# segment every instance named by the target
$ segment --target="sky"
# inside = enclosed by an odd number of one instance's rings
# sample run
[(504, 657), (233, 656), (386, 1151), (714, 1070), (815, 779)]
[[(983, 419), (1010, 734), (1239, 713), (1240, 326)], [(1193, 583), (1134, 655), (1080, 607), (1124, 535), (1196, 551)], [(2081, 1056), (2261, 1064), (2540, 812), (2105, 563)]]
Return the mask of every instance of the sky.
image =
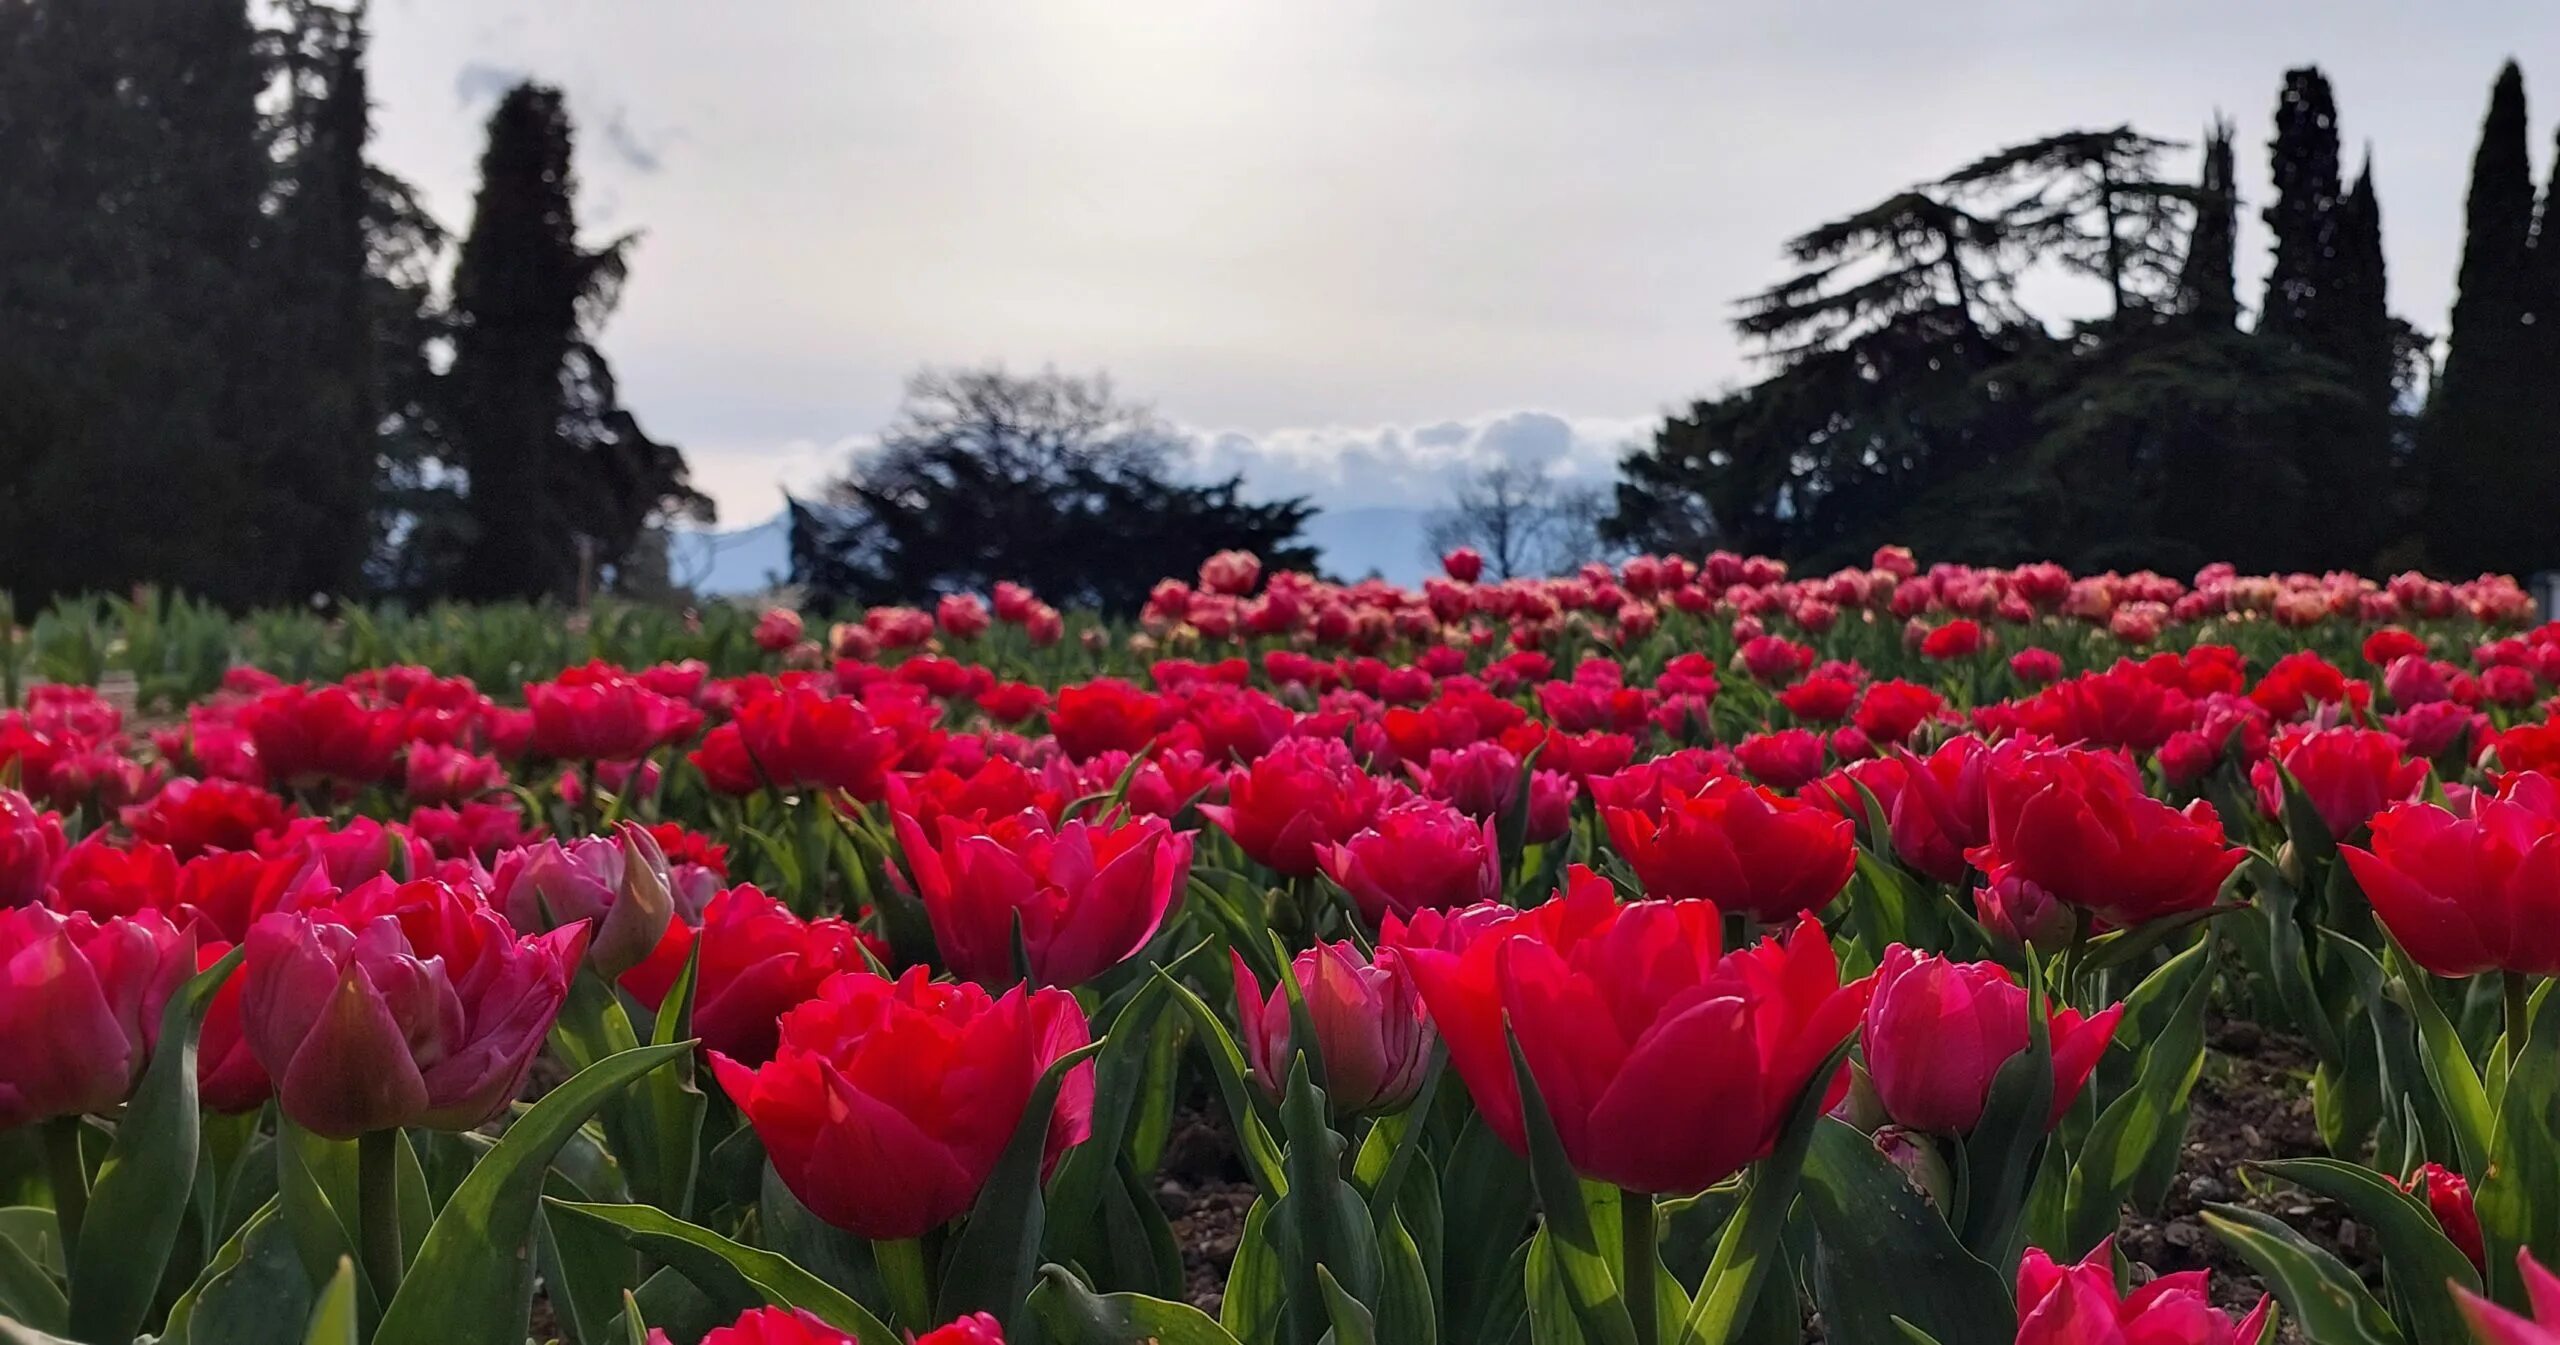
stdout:
[[(580, 126), (581, 219), (596, 239), (637, 230), (633, 278), (602, 344), (644, 425), (681, 446), (730, 527), (755, 523), (830, 473), (894, 415), (904, 377), (926, 363), (1098, 372), (1199, 436), (1201, 466), (1336, 508), (1435, 505), (1468, 467), (1507, 458), (1596, 482), (1661, 413), (1751, 380), (1755, 363), (1728, 327), (1733, 298), (1781, 278), (1780, 241), (2001, 145), (2068, 127), (2120, 124), (2190, 142), (2218, 111), (2239, 124), (2244, 299), (2265, 272), (2264, 148), (2283, 70), (2316, 61), (2335, 84), (2348, 153), (2374, 153), (2395, 311), (2440, 333), (2451, 298), (2470, 155), (2498, 62), (2515, 56), (2536, 93), (2536, 169), (2547, 168), (2560, 102), (2560, 4), (2549, 0), (1896, 0), (478, 0), (375, 0), (376, 158), (417, 185), (449, 227), (467, 225), (484, 119), (507, 84), (529, 75), (563, 86)], [(2061, 317), (2086, 297), (2057, 286), (2029, 297)]]

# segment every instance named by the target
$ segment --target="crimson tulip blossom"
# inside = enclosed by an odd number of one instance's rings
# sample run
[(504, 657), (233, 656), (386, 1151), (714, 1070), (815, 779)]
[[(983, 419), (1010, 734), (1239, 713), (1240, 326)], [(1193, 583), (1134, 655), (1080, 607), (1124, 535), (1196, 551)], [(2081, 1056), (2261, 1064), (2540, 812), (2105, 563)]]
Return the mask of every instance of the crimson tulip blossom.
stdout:
[(1452, 806), (1434, 799), (1417, 798), (1385, 808), (1371, 824), (1344, 842), (1320, 850), (1320, 869), (1353, 897), (1365, 918), (1374, 924), (1390, 913), (1407, 917), (1424, 908), (1448, 909), (1501, 899), (1500, 851), (1493, 818), (1471, 819)]
[(2220, 822), (2210, 804), (2200, 799), (2181, 810), (2147, 796), (2129, 765), (2119, 757), (2081, 749), (2022, 753), (1996, 763), (1986, 784), (1990, 841), (1969, 856), (1986, 873), (2005, 867), (2062, 900), (2121, 928), (2210, 905), (2247, 852), (2227, 846)]
[(42, 900), (66, 848), (66, 839), (59, 815), (42, 809), (21, 792), (0, 787), (0, 907), (24, 906)]
[(948, 815), (937, 819), (938, 836), (902, 814), (892, 817), (895, 830), (944, 962), (955, 975), (990, 986), (1010, 985), (1022, 974), (1016, 963), (1017, 932), (1036, 985), (1079, 986), (1133, 956), (1156, 935), (1187, 882), (1194, 838), (1155, 817), (1052, 823), (1042, 812), (1027, 810), (986, 823)]
[[(1887, 950), (1866, 1008), (1862, 1038), (1868, 1074), (1889, 1117), (1906, 1128), (1951, 1136), (1967, 1134), (1980, 1122), (1995, 1076), (2008, 1060), (2029, 1046), (2028, 995), (1996, 962), (1958, 963), (1896, 945)], [(2089, 1081), (2123, 1013), (2120, 1003), (2088, 1018), (2068, 1007), (2053, 1008), (2048, 1022), (2055, 1089), (2046, 1125), (2056, 1124)]]
[[(713, 1329), (701, 1338), (700, 1345), (860, 1345), (856, 1337), (831, 1325), (803, 1308), (764, 1307), (748, 1311), (731, 1324)], [(990, 1314), (975, 1313), (913, 1339), (915, 1345), (1004, 1345), (1000, 1324)], [(673, 1345), (664, 1330), (652, 1330), (648, 1345)]]
[(2476, 1210), (2473, 1190), (2465, 1177), (2431, 1161), (2405, 1181), (2394, 1179), (2394, 1184), (2423, 1201), (2445, 1235), (2484, 1275), (2487, 1269), (2484, 1233)]
[(1612, 842), (1627, 859), (1648, 895), (1673, 900), (1703, 900), (1774, 923), (1826, 906), (1847, 883), (1855, 868), (1854, 828), (1848, 819), (1822, 804), (1782, 797), (1732, 777), (1717, 777), (1692, 793), (1666, 791), (1659, 816), (1628, 809), (1607, 810), (1604, 815)]
[(572, 682), (568, 680), (529, 684), (524, 689), (531, 720), (529, 747), (535, 754), (570, 761), (629, 760), (664, 745), (688, 739), (702, 723), (702, 713), (690, 704), (652, 691), (633, 678), (614, 676)]
[(889, 951), (840, 917), (803, 921), (780, 902), (751, 885), (739, 885), (711, 896), (697, 928), (673, 920), (650, 958), (621, 975), (618, 983), (648, 1010), (659, 1009), (699, 944), (690, 1029), (705, 1047), (752, 1066), (771, 1060), (777, 1044), (778, 1020), (786, 1010), (813, 997), (820, 985), (837, 972), (864, 970), (866, 946), (883, 959)]
[(2340, 852), (2381, 922), (2415, 961), (2440, 976), (2461, 977), (2492, 970), (2560, 976), (2560, 822), (2513, 793), (2549, 789), (2544, 777), (2526, 775), (2509, 787), (2509, 796), (2478, 795), (2465, 818), (2429, 803), (2400, 803), (2373, 816), (2369, 847), (2343, 846)]
[(1342, 743), (1328, 739), (1291, 739), (1228, 777), (1228, 798), (1224, 805), (1200, 804), (1199, 812), (1228, 833), (1248, 856), (1286, 877), (1308, 877), (1319, 871), (1323, 847), (1346, 841), (1370, 824), (1385, 798), (1378, 781), (1359, 769)]
[(368, 704), (343, 686), (314, 688), (296, 685), (271, 690), (242, 708), (238, 721), (254, 744), (268, 779), (304, 788), (327, 782), (361, 785), (390, 777), (404, 739), (405, 717), (397, 708)]
[(1532, 910), (1484, 905), (1453, 913), (1421, 912), (1409, 926), (1390, 919), (1381, 943), (1401, 950), (1457, 1070), (1493, 1131), (1516, 1151), (1526, 1153), (1524, 1114), (1505, 1031), (1514, 1033), (1572, 1165), (1584, 1176), (1652, 1194), (1697, 1194), (1770, 1152), (1799, 1096), (1818, 1084), (1832, 1103), (1846, 1086), (1845, 1070), (1824, 1081), (1814, 1076), (1856, 1025), (1871, 986), (1866, 980), (1843, 987), (1828, 936), (1808, 917), (1786, 938), (1724, 955), (1717, 907), (1704, 900), (1620, 902), (1608, 881), (1576, 865), (1561, 895)]
[(2497, 1305), (2457, 1285), (2453, 1288), (2458, 1306), (2481, 1345), (2560, 1345), (2560, 1277), (2533, 1260), (2529, 1249), (2519, 1249), (2517, 1261), (2532, 1312), (2530, 1318)]
[[(1380, 948), (1373, 960), (1364, 960), (1349, 943), (1321, 943), (1295, 957), (1289, 972), (1297, 982), (1324, 1069), (1324, 1084), (1331, 1104), (1348, 1113), (1387, 1113), (1405, 1108), (1416, 1096), (1436, 1038), (1407, 967), (1396, 948)], [(1286, 987), (1275, 986), (1268, 995), (1242, 959), (1231, 954), (1242, 1045), (1256, 1077), (1275, 1097), (1285, 1089), (1293, 1053), (1293, 1019)]]
[(268, 914), (249, 930), (241, 1004), (244, 1032), (258, 1061), (275, 1081), (280, 1109), (298, 1126), (338, 1140), (397, 1126), (469, 1131), (497, 1116), (514, 1099), (561, 1005), (589, 932), (582, 922), (543, 935), (519, 937), (499, 914), (469, 893), (425, 879), (400, 886), (379, 879), (325, 907)]
[(162, 1010), (179, 985), (195, 970), (196, 940), (155, 910), (101, 919), (82, 912), (63, 914), (39, 905), (0, 910), (0, 1131), (56, 1117), (107, 1112), (127, 1098), (156, 1044)]
[(2423, 786), (2428, 770), (2425, 759), (2404, 756), (2402, 742), (2393, 734), (2375, 730), (2342, 727), (2310, 732), (2290, 731), (2278, 737), (2272, 760), (2253, 767), (2253, 780), (2270, 815), (2281, 816), (2282, 778), (2275, 766), (2291, 775), (2334, 839), (2350, 838), (2381, 808), (2413, 798)]
[(1108, 677), (1057, 689), (1049, 710), (1049, 728), (1059, 745), (1071, 758), (1081, 761), (1104, 751), (1139, 752), (1164, 727), (1169, 711), (1164, 699), (1122, 680)]
[[(775, 1059), (755, 1068), (713, 1051), (714, 1074), (756, 1129), (775, 1171), (803, 1205), (832, 1225), (874, 1241), (917, 1238), (969, 1210), (1029, 1105), (1036, 1082), (1052, 1063), (1089, 1042), (1089, 1027), (1075, 999), (1064, 990), (1015, 988), (996, 998), (975, 984), (931, 982), (920, 967), (893, 981), (861, 971), (833, 976), (812, 999), (782, 1015)], [(1071, 1070), (1046, 1127), (1045, 1161), (1049, 1164), (1090, 1133), (1092, 1066), (1088, 1061)]]
[(2058, 1266), (2042, 1248), (2029, 1248), (2016, 1276), (2020, 1323), (2015, 1345), (2259, 1345), (2272, 1309), (2266, 1296), (2238, 1323), (2210, 1303), (2207, 1271), (2190, 1271), (2161, 1276), (2127, 1294), (2118, 1293), (2111, 1237), (2077, 1265)]

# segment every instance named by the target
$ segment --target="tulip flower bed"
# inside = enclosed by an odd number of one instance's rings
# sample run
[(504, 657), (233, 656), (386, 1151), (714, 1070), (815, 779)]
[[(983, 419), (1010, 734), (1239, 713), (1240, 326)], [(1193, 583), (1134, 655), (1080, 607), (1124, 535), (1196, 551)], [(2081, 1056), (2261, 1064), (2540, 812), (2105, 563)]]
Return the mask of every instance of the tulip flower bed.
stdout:
[(247, 663), (166, 722), (134, 722), (87, 688), (41, 684), (0, 717), (0, 1342), (820, 1345), (1781, 1345), (2221, 1345), (2555, 1341), (2560, 1319), (2560, 965), (2560, 639), (2511, 583), (1922, 569), (1891, 548), (1868, 568), (1803, 580), (1764, 560), (1644, 558), (1562, 580), (1486, 583), (1468, 552), (1417, 592), (1272, 574), (1234, 553), (1160, 589), (1135, 625), (1062, 614), (1014, 583), (814, 631), (783, 610), (757, 623), (763, 671), (593, 664), (503, 689), (405, 663), (291, 685)]

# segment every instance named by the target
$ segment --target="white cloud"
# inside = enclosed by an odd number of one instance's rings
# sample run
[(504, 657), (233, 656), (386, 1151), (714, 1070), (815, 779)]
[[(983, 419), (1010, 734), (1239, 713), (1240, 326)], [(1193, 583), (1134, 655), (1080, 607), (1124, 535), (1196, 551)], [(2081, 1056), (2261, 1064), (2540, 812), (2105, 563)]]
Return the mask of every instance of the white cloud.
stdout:
[(1306, 495), (1322, 508), (1342, 509), (1380, 506), (1433, 507), (1445, 500), (1453, 486), (1476, 470), (1502, 463), (1546, 467), (1559, 481), (1597, 485), (1613, 480), (1624, 449), (1650, 432), (1651, 418), (1567, 417), (1544, 411), (1522, 410), (1410, 425), (1322, 426), (1255, 432), (1225, 430), (1197, 432), (1190, 462), (1202, 476), (1243, 475), (1250, 492), (1263, 497)]

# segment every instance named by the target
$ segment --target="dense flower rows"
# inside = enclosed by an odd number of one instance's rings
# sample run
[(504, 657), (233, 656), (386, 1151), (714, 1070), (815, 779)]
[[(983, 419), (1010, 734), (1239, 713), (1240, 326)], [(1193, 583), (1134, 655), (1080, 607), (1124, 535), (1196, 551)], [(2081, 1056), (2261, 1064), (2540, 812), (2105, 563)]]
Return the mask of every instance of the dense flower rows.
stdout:
[[(1805, 579), (1757, 557), (1643, 558), (1561, 579), (1491, 583), (1464, 551), (1417, 591), (1272, 573), (1238, 552), (1159, 586), (1134, 627), (1071, 620), (1014, 583), (818, 629), (779, 609), (756, 625), (766, 671), (592, 665), (510, 689), (402, 665), (304, 686), (244, 666), (170, 722), (136, 723), (90, 688), (38, 685), (0, 734), (0, 1133), (0, 1176), (51, 1205), (55, 1252), (0, 1244), (0, 1313), (78, 1341), (260, 1339), (347, 1296), (352, 1340), (522, 1339), (532, 1294), (569, 1339), (752, 1342), (1490, 1341), (1720, 1342), (1786, 1338), (1817, 1309), (1832, 1341), (2261, 1342), (2276, 1306), (2225, 1313), (2199, 1271), (2128, 1283), (2111, 1241), (2125, 1207), (2155, 1203), (2177, 1161), (2209, 1015), (2254, 1017), (2315, 1053), (2326, 1159), (2273, 1164), (2266, 1175), (2347, 1205), (2383, 1242), (2380, 1280), (2254, 1207), (2207, 1216), (2316, 1341), (2339, 1310), (2422, 1339), (2536, 1340), (2559, 1305), (2533, 1256), (2560, 1249), (2560, 1015), (2535, 1013), (2560, 956), (2560, 641), (2511, 582), (2129, 575), (1931, 567), (1889, 547), (1869, 567)], [(1194, 1309), (1149, 1177), (1180, 1109), (1217, 1114), (1259, 1193), (1214, 1322)]]

